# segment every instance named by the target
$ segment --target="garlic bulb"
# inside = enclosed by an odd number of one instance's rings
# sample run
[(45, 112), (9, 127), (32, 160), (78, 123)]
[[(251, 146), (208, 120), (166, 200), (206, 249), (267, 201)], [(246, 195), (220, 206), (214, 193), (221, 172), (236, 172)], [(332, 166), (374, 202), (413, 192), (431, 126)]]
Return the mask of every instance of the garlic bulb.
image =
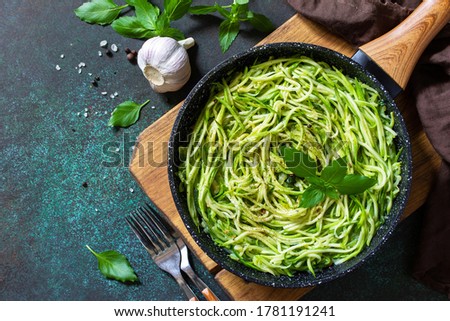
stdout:
[(189, 79), (191, 74), (191, 69), (188, 55), (186, 49), (192, 47), (195, 43), (193, 38), (188, 38), (179, 42), (169, 37), (154, 37), (147, 40), (139, 51), (137, 59), (138, 65), (149, 82), (152, 89), (159, 93), (179, 90)]

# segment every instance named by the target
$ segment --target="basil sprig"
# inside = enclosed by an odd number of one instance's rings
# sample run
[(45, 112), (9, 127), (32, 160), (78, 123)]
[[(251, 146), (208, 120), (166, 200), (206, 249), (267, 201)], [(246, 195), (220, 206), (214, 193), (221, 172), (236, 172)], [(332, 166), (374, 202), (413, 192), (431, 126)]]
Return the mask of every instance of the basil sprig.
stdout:
[[(164, 36), (171, 37), (178, 40), (186, 38), (181, 30), (171, 27), (171, 22), (180, 19), (188, 12), (194, 15), (220, 14), (224, 19), (219, 26), (219, 41), (222, 52), (226, 52), (239, 34), (241, 22), (249, 22), (256, 29), (265, 33), (273, 31), (275, 27), (267, 17), (263, 15), (252, 11), (248, 9), (249, 0), (233, 0), (232, 5), (223, 5), (215, 4), (211, 6), (207, 5), (202, 5), (192, 6), (192, 0), (164, 0), (164, 10), (161, 12), (159, 8), (151, 3), (147, 0), (126, 0), (127, 4), (123, 5), (118, 5), (112, 0), (92, 0), (83, 4), (75, 10), (75, 14), (83, 21), (93, 24), (106, 25), (110, 24), (115, 31), (124, 37), (142, 39), (147, 39), (156, 36)], [(133, 6), (135, 15), (130, 15), (119, 17), (123, 10)]]
[[(164, 10), (162, 13), (159, 8), (146, 0), (126, 0), (127, 4), (120, 6), (115, 4), (113, 0), (92, 0), (83, 4), (75, 10), (75, 14), (83, 21), (93, 24), (105, 25), (110, 24), (115, 31), (124, 37), (142, 39), (147, 39), (156, 36), (167, 36), (178, 40), (184, 39), (184, 35), (182, 31), (170, 26), (171, 22), (179, 19), (185, 15), (192, 3), (192, 0), (164, 0)], [(119, 17), (122, 10), (131, 6), (134, 8), (135, 16), (130, 15)]]
[(219, 40), (222, 52), (226, 52), (229, 48), (237, 36), (240, 30), (240, 26), (241, 22), (248, 22), (256, 29), (263, 32), (270, 32), (274, 30), (274, 26), (268, 18), (261, 14), (255, 13), (248, 8), (249, 0), (234, 0), (232, 4), (221, 6), (216, 3), (212, 6), (202, 5), (196, 6), (192, 6), (189, 10), (190, 13), (196, 15), (204, 15), (217, 13), (221, 15), (224, 19), (219, 26)]
[(98, 253), (93, 250), (87, 245), (86, 246), (88, 249), (96, 258), (98, 262), (98, 267), (101, 273), (106, 277), (110, 279), (114, 279), (123, 282), (134, 282), (138, 281), (138, 278), (126, 257), (122, 254), (114, 250), (110, 250)]
[(327, 197), (334, 199), (338, 199), (340, 195), (351, 195), (361, 193), (376, 184), (377, 180), (362, 175), (352, 174), (347, 174), (347, 166), (343, 158), (335, 159), (318, 174), (318, 170), (316, 162), (310, 158), (307, 154), (295, 149), (283, 146), (281, 149), (281, 153), (287, 167), (294, 175), (300, 178), (304, 178), (310, 185), (303, 191), (300, 207), (309, 208), (316, 206)]

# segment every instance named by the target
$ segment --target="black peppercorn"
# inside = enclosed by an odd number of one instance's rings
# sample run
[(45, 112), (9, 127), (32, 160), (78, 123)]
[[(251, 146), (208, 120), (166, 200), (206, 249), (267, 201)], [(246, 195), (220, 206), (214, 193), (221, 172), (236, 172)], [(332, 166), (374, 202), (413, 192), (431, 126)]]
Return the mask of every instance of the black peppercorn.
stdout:
[(130, 63), (135, 64), (136, 64), (136, 60), (137, 54), (135, 50), (131, 51), (131, 52), (127, 54), (127, 58)]

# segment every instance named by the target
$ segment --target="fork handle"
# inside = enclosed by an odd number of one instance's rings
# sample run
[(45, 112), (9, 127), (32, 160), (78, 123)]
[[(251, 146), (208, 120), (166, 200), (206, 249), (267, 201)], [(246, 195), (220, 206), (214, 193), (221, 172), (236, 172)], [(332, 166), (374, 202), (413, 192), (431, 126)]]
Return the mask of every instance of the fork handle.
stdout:
[(192, 281), (201, 292), (208, 301), (220, 301), (217, 297), (212, 291), (195, 273), (190, 267), (182, 267), (182, 269)]
[(182, 278), (181, 273), (180, 276), (175, 278), (177, 282), (181, 288), (183, 290), (189, 301), (199, 301), (198, 299), (192, 290), (188, 285)]
[(209, 301), (219, 301), (219, 300), (211, 290), (207, 287), (201, 291), (205, 298)]

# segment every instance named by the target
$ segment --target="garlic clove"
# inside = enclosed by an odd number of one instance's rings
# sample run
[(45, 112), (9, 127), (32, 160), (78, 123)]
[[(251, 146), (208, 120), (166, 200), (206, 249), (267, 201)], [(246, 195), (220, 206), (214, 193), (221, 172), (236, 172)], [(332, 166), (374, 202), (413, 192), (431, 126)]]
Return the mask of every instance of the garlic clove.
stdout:
[(191, 73), (191, 69), (188, 55), (186, 49), (192, 47), (195, 43), (192, 38), (188, 38), (179, 42), (172, 38), (168, 37), (155, 37), (147, 40), (138, 53), (138, 64), (144, 75), (149, 82), (153, 90), (160, 93), (175, 91), (183, 87), (190, 77)]
[(195, 44), (195, 40), (191, 37), (178, 41), (178, 43), (186, 49), (186, 50), (194, 46)]
[(150, 65), (146, 65), (144, 68), (144, 74), (147, 79), (156, 86), (162, 86), (164, 83), (164, 78), (160, 72), (157, 69)]

